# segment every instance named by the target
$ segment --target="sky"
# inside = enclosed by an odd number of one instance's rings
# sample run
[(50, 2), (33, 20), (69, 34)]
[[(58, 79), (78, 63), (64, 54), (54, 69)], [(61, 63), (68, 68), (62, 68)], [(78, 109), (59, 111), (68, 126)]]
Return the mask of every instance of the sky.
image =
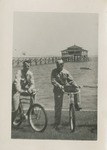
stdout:
[(26, 55), (27, 56), (59, 56), (61, 55), (61, 51), (66, 49), (66, 48), (71, 46), (75, 44), (76, 45), (81, 47), (86, 50), (88, 50), (89, 56), (94, 56), (98, 55), (98, 14), (90, 13), (67, 13), (47, 12), (16, 12), (14, 13), (13, 34), (13, 55), (14, 57)]

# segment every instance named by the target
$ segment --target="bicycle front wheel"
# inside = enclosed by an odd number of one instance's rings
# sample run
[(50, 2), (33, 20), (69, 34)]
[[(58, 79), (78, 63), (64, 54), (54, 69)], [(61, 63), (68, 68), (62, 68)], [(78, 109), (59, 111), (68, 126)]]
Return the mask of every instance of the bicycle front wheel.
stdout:
[(41, 132), (45, 130), (47, 126), (47, 116), (44, 108), (42, 108), (44, 107), (39, 104), (33, 104), (30, 109), (29, 112), (29, 116), (28, 114), (29, 118), (29, 121), (31, 126), (33, 130), (37, 132)]
[(76, 124), (75, 121), (75, 108), (73, 104), (70, 104), (69, 113), (70, 129), (72, 133), (73, 131), (74, 133)]

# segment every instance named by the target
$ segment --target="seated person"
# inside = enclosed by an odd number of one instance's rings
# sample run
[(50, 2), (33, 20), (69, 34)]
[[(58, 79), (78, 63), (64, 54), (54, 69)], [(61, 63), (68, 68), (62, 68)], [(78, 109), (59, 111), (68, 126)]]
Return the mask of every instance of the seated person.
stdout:
[(13, 122), (16, 116), (17, 110), (18, 110), (20, 95), (25, 91), (26, 91), (30, 94), (36, 91), (35, 88), (34, 78), (33, 73), (29, 70), (30, 64), (31, 63), (27, 60), (26, 59), (23, 63), (23, 68), (16, 73), (15, 78), (12, 85), (12, 122)]

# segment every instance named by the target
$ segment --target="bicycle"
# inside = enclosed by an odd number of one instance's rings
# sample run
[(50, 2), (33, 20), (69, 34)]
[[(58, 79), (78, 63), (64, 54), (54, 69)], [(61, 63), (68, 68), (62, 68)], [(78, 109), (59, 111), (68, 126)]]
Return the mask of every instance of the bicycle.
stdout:
[[(21, 94), (20, 99), (19, 106), (17, 112), (16, 118), (15, 119), (12, 123), (12, 126), (15, 128), (19, 127), (24, 120), (26, 121), (28, 120), (30, 124), (30, 125), (34, 131), (39, 132), (41, 132), (45, 130), (47, 126), (47, 116), (46, 112), (44, 108), (41, 104), (37, 103), (33, 103), (34, 99), (34, 98), (37, 94), (37, 90), (35, 93), (31, 94), (29, 94), (26, 90), (25, 92)], [(29, 107), (26, 113), (25, 112), (23, 107), (23, 103), (28, 100), (30, 103)]]
[(70, 128), (71, 132), (74, 132), (75, 131), (76, 123), (75, 109), (74, 100), (74, 96), (75, 94), (79, 94), (80, 92), (80, 88), (82, 87), (79, 87), (79, 90), (76, 92), (64, 92), (68, 94), (69, 98), (69, 118)]

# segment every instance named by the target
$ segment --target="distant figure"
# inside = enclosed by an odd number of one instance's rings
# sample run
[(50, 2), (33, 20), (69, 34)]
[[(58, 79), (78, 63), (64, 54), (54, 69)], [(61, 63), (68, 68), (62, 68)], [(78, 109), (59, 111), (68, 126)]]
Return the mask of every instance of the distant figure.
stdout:
[(26, 91), (31, 94), (32, 92), (36, 91), (35, 88), (35, 86), (33, 74), (29, 69), (30, 65), (30, 62), (27, 60), (23, 62), (23, 68), (22, 70), (18, 70), (18, 71), (15, 76), (15, 78), (12, 85), (12, 121), (14, 121), (14, 119), (15, 119), (19, 104), (20, 94), (21, 94)]
[[(64, 86), (66, 86), (68, 84), (72, 85), (74, 91), (75, 89), (75, 91), (78, 90), (78, 86), (77, 85), (74, 81), (73, 78), (69, 72), (63, 68), (64, 64), (63, 60), (61, 59), (59, 60), (57, 60), (56, 63), (56, 68), (52, 70), (51, 77), (51, 82), (54, 87), (53, 91), (54, 93), (55, 109), (55, 122), (54, 127), (55, 129), (59, 129), (61, 121), (61, 116), (62, 106), (63, 100), (64, 90)], [(75, 105), (75, 109), (79, 111), (81, 109), (78, 104), (78, 100), (77, 97), (79, 96), (75, 95), (74, 100)]]

